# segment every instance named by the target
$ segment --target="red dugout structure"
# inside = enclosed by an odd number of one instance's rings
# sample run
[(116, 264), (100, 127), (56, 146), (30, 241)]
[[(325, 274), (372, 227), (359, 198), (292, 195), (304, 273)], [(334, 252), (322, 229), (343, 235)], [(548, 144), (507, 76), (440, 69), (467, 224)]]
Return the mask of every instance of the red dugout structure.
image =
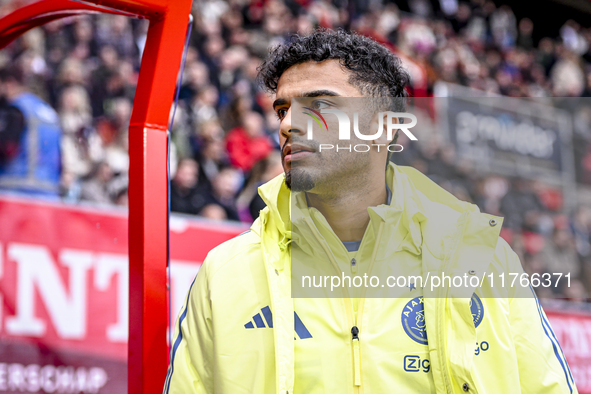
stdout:
[(42, 0), (23, 7), (0, 19), (0, 49), (28, 30), (54, 20), (68, 16), (106, 12), (147, 19), (150, 23), (129, 129), (130, 178), (129, 185), (129, 276), (130, 304), (129, 313), (128, 380), (129, 394), (161, 393), (168, 362), (166, 338), (167, 314), (166, 272), (167, 250), (167, 125), (184, 44), (192, 0), (103, 0), (85, 1), (63, 0)]

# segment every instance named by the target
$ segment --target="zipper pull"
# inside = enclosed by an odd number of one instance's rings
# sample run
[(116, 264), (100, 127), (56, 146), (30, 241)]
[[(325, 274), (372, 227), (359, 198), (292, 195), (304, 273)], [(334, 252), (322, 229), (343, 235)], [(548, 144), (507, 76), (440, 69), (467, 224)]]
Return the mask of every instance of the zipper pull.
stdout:
[(360, 360), (360, 353), (359, 338), (358, 336), (359, 330), (357, 326), (353, 326), (351, 330), (353, 346), (354, 366), (354, 386), (361, 386)]
[(352, 340), (357, 340), (358, 342), (359, 338), (358, 336), (359, 330), (357, 326), (353, 326), (351, 330), (352, 336)]
[(357, 262), (355, 258), (352, 258), (351, 261), (351, 269), (352, 273), (357, 273)]

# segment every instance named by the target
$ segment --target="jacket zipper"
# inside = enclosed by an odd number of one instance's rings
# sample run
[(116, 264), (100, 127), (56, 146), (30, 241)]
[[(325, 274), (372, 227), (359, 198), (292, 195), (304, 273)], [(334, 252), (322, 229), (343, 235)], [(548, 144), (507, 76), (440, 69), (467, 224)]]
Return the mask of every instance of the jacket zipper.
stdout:
[[(355, 393), (359, 393), (361, 386), (361, 368), (360, 347), (360, 343), (358, 335), (360, 330), (365, 301), (365, 289), (363, 297), (359, 299), (358, 311), (355, 317), (355, 321), (351, 331), (352, 335), (353, 354), (354, 364), (354, 373)], [(381, 239), (384, 226), (385, 223), (382, 221), (379, 226), (378, 233), (375, 239), (375, 243), (367, 273), (371, 273), (374, 264)], [(348, 302), (349, 307), (348, 309), (351, 316), (352, 314), (351, 302)]]
[[(353, 353), (354, 385), (354, 393), (360, 393), (361, 381), (361, 365), (360, 346), (358, 334), (360, 330), (359, 327), (361, 324), (364, 305), (364, 298), (360, 298), (358, 308), (357, 316), (354, 317), (352, 303), (348, 291), (344, 288), (345, 298), (349, 298), (349, 302), (344, 301), (347, 317), (351, 327)], [(339, 271), (341, 271), (336, 261), (332, 252), (325, 242), (322, 242), (322, 238), (309, 217), (305, 219), (312, 232), (321, 245), (334, 267)], [(371, 258), (368, 272), (371, 272), (376, 256), (384, 225), (382, 221), (379, 228)], [(358, 263), (355, 259), (355, 264), (351, 261), (352, 267), (355, 266), (355, 271)]]
[(354, 386), (361, 386), (361, 381), (360, 360), (360, 353), (359, 338), (358, 336), (359, 330), (357, 326), (353, 326), (351, 330), (353, 347), (354, 371)]
[[(344, 303), (349, 327), (353, 326), (357, 328), (356, 333), (352, 338), (354, 379), (354, 393), (358, 394), (360, 385), (360, 364), (359, 339), (357, 335), (359, 331), (353, 318), (352, 303), (347, 289), (343, 287)], [(305, 218), (305, 220), (314, 235), (321, 245), (333, 265), (338, 272), (340, 270), (332, 252), (325, 242), (322, 242), (322, 238), (310, 218)], [(353, 329), (351, 329), (352, 335), (353, 333)], [(357, 351), (355, 351), (355, 347), (357, 347)]]

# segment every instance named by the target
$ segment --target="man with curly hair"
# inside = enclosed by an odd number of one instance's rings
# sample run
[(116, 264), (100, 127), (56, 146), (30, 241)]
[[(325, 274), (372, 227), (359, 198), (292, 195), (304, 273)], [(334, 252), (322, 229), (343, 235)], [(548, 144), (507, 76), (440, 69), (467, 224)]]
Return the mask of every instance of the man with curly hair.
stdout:
[[(467, 287), (431, 286), (423, 278), (445, 276), (482, 278), (484, 274), (523, 273), (518, 257), (499, 236), (503, 219), (479, 212), (476, 206), (458, 200), (415, 170), (390, 164), (388, 146), (396, 137), (381, 131), (389, 111), (400, 112), (409, 78), (399, 59), (384, 47), (369, 38), (343, 31), (319, 30), (308, 36), (298, 36), (274, 49), (259, 69), (261, 83), (277, 96), (272, 106), (281, 122), (279, 130), (284, 173), (258, 189), (267, 205), (249, 231), (213, 249), (202, 265), (176, 323), (164, 393), (467, 393), (572, 393), (577, 391), (562, 351), (531, 288), (494, 287), (487, 279)], [(380, 287), (339, 286), (336, 297), (326, 281), (309, 294), (300, 281), (308, 274), (330, 273), (337, 277), (375, 277), (382, 280), (395, 274), (415, 279), (390, 293)], [(368, 151), (321, 149), (341, 143), (334, 116), (326, 116), (312, 129), (301, 114), (334, 114), (359, 100), (357, 125), (364, 133), (351, 135), (349, 143), (366, 143)], [(378, 126), (378, 131), (369, 144), (368, 135)]]

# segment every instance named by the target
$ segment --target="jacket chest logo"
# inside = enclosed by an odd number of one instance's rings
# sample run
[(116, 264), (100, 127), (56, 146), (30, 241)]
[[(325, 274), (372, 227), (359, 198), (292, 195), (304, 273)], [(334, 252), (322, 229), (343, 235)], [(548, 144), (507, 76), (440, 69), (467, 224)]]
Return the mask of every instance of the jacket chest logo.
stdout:
[[(428, 344), (427, 334), (425, 321), (424, 304), (424, 298), (421, 296), (411, 299), (404, 307), (401, 316), (401, 322), (405, 332), (411, 339), (420, 344), (424, 345)], [(484, 309), (482, 300), (474, 293), (470, 301), (470, 308), (473, 320), (474, 326), (478, 328), (484, 317)]]
[(412, 299), (404, 306), (401, 317), (402, 321), (402, 325), (407, 335), (416, 342), (425, 346), (428, 342), (425, 322), (424, 309), (424, 298), (421, 296)]
[(484, 317), (484, 309), (482, 300), (475, 294), (474, 293), (470, 301), (470, 307), (473, 320), (475, 328), (479, 326), (482, 321)]

